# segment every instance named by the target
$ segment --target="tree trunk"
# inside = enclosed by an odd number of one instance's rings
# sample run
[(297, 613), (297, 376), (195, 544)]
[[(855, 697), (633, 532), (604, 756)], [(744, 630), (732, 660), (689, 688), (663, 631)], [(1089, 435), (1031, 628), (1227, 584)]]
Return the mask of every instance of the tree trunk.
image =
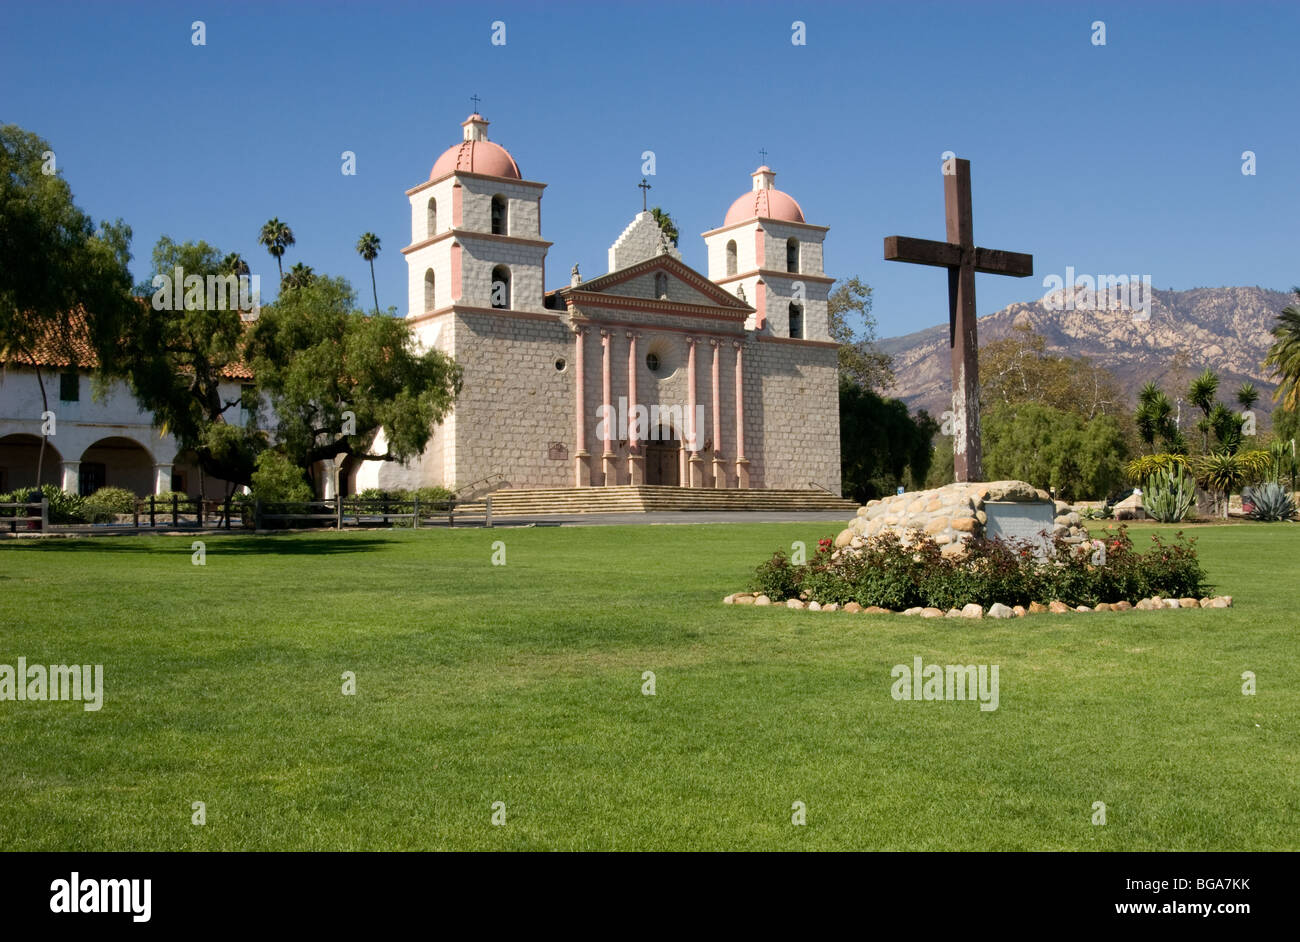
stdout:
[(370, 266), (372, 278), (372, 292), (374, 293), (375, 309), (377, 316), (379, 313), (379, 308), (377, 298), (377, 291), (373, 263), (373, 258), (370, 261)]
[(38, 463), (35, 483), (37, 492), (41, 494), (41, 479), (43, 471), (43, 459), (48, 437), (44, 430), (46, 422), (45, 415), (49, 410), (47, 395), (39, 366), (36, 362), (36, 358), (33, 354), (32, 359), (41, 394), (43, 407), (42, 420), (42, 431), (41, 444), (38, 456)]

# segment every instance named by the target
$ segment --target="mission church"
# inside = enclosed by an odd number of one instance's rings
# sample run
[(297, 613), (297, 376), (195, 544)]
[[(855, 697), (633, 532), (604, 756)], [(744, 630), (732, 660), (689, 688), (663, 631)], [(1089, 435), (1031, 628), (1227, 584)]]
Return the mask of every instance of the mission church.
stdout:
[[(408, 265), (408, 318), (422, 347), (441, 350), (463, 366), (463, 390), (421, 457), (406, 463), (347, 459), (340, 468), (317, 469), (326, 492), (444, 486), (464, 496), (492, 490), (632, 485), (841, 492), (836, 345), (829, 336), (827, 300), (832, 280), (823, 271), (823, 241), (828, 228), (808, 223), (795, 199), (774, 187), (775, 172), (763, 165), (752, 174), (752, 189), (732, 201), (719, 226), (704, 233), (707, 275), (687, 266), (649, 211), (637, 214), (608, 249), (608, 273), (584, 281), (575, 265), (567, 286), (545, 291), (545, 263), (550, 246), (540, 231), (542, 183), (525, 179), (510, 152), (488, 138), (488, 120), (475, 112), (463, 124), (463, 138), (435, 160), (427, 181), (410, 189), (411, 243), (402, 250)], [(41, 420), (47, 405), (32, 364), (19, 360), (0, 369), (0, 491), (34, 485), (38, 478), (85, 495), (109, 484), (143, 495), (173, 490), (197, 497), (205, 482), (194, 460), (141, 409), (122, 382), (114, 380), (107, 398), (90, 397), (92, 352), (82, 349), (78, 367), (57, 352), (37, 350), (40, 366), (59, 377), (57, 400), (47, 406), (59, 419), (41, 460)], [(251, 375), (242, 366), (224, 378), (221, 395), (237, 402)], [(228, 485), (206, 478), (209, 496)], [(387, 453), (381, 437), (370, 453)]]
[(827, 303), (831, 283), (822, 266), (826, 227), (809, 223), (795, 199), (774, 187), (775, 172), (763, 165), (752, 174), (752, 188), (733, 201), (718, 227), (704, 233), (707, 276), (685, 264), (650, 212), (638, 213), (608, 249), (608, 273), (584, 281), (575, 265), (568, 285), (548, 292), (543, 288), (549, 243), (541, 236), (542, 183), (525, 179), (508, 149), (488, 139), (488, 120), (475, 112), (463, 122), (463, 139), (438, 156), (426, 181), (410, 189), (411, 243), (402, 250), (408, 265), (408, 317), (423, 347), (441, 350), (464, 367), (464, 389), (422, 456), (406, 464), (370, 460), (343, 467), (347, 490), (442, 485), (454, 489), (489, 480), (514, 489), (654, 484), (694, 488), (841, 489), (836, 344), (829, 335)]

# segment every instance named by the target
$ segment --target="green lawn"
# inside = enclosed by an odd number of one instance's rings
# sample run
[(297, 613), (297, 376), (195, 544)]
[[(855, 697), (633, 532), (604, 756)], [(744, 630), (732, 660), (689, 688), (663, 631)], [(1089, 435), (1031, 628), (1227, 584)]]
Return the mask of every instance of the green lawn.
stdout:
[[(1224, 526), (1197, 531), (1205, 565), (1219, 591), (1236, 597), (1233, 610), (1043, 616), (1004, 622), (941, 621), (722, 606), (721, 597), (746, 585), (751, 568), (775, 548), (833, 533), (838, 526), (742, 524), (356, 533), (207, 539), (207, 566), (191, 565), (191, 537), (137, 537), (0, 543), (0, 663), (103, 663), (106, 693), (99, 713), (72, 703), (0, 702), (0, 848), (32, 850), (309, 849), (1300, 849), (1300, 644), (1300, 526)], [(889, 669), (918, 655), (927, 663), (1000, 665), (1000, 709), (984, 713), (972, 702), (894, 702)], [(1241, 673), (1256, 672), (1259, 694), (1243, 697)], [(791, 826), (792, 802), (807, 804), (807, 826)], [(206, 802), (207, 825), (191, 825), (193, 801)], [(343, 671), (357, 673), (357, 695), (341, 694)], [(1093, 802), (1106, 802), (1108, 824), (1091, 825)], [(507, 565), (491, 565), (494, 540), (505, 541)], [(642, 673), (655, 671), (657, 695), (642, 695)], [(505, 802), (506, 825), (491, 825), (492, 803)]]

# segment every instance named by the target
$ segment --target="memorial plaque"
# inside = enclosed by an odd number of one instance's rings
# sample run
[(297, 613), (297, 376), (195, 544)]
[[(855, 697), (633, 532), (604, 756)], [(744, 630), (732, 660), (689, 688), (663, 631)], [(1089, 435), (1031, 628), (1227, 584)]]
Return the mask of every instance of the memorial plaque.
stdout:
[(984, 507), (987, 517), (985, 536), (990, 539), (1016, 540), (1030, 542), (1039, 558), (1048, 555), (1050, 544), (1050, 535), (1054, 526), (1055, 512), (1053, 503), (1040, 501), (1034, 502), (986, 501)]

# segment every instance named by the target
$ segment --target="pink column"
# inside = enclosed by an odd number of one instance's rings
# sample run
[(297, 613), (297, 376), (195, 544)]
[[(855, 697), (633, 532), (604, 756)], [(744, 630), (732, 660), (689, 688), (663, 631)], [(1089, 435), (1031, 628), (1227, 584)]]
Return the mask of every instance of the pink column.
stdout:
[(640, 485), (644, 483), (644, 457), (640, 450), (637, 432), (637, 410), (638, 404), (636, 379), (637, 367), (637, 335), (629, 330), (626, 335), (629, 343), (628, 362), (628, 425), (627, 429), (629, 454), (628, 461), (629, 484)]
[(714, 338), (709, 340), (713, 350), (712, 383), (713, 477), (713, 487), (723, 489), (726, 485), (725, 468), (723, 464), (722, 453), (721, 403), (720, 382), (720, 363), (722, 343), (719, 339)]
[(688, 459), (688, 478), (682, 482), (693, 488), (697, 488), (703, 486), (703, 460), (699, 453), (700, 447), (699, 430), (696, 419), (697, 403), (696, 357), (697, 338), (688, 337), (688, 415), (686, 420), (687, 432), (687, 445), (690, 451)]
[(590, 456), (586, 449), (585, 438), (585, 338), (587, 327), (575, 327), (575, 345), (574, 368), (576, 372), (575, 383), (575, 486), (581, 487), (590, 485)]
[(611, 432), (615, 418), (611, 411), (611, 355), (612, 331), (601, 330), (603, 382), (603, 419), (602, 424), (604, 429), (602, 462), (603, 482), (604, 486), (612, 486), (618, 482), (614, 462), (615, 455), (612, 449)]
[(736, 468), (738, 488), (747, 488), (749, 484), (748, 460), (744, 453), (744, 399), (743, 376), (743, 342), (734, 340), (735, 356), (735, 408)]

